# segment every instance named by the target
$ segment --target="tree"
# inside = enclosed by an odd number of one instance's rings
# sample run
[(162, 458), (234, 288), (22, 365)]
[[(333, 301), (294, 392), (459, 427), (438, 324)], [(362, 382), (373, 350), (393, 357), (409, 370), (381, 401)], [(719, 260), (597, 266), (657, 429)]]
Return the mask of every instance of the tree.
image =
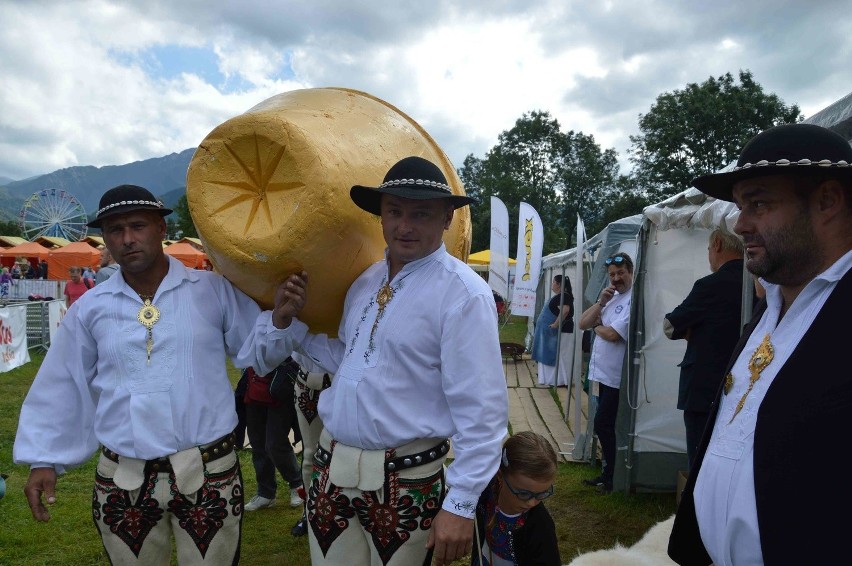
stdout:
[(173, 211), (177, 214), (177, 219), (176, 224), (178, 229), (182, 231), (182, 237), (192, 237), (197, 238), (198, 236), (197, 230), (193, 222), (189, 209), (186, 195), (184, 194), (178, 201)]
[(608, 149), (602, 152), (592, 136), (569, 131), (565, 136), (559, 155), (559, 171), (562, 197), (561, 204), (561, 219), (567, 233), (560, 249), (569, 248), (576, 244), (576, 219), (578, 215), (582, 218), (587, 229), (594, 229), (592, 235), (604, 227), (600, 225), (600, 219), (612, 200), (614, 191), (620, 180), (617, 153), (614, 149)]
[(496, 196), (503, 201), (509, 211), (510, 255), (516, 257), (519, 206), (522, 201), (531, 205), (540, 215), (544, 229), (544, 254), (562, 250), (570, 239), (570, 230), (575, 226), (577, 213), (599, 215), (608, 189), (615, 185), (618, 168), (615, 151), (610, 149), (602, 153), (592, 137), (571, 131), (563, 133), (558, 122), (546, 112), (535, 111), (523, 114), (513, 128), (500, 134), (497, 145), (487, 152), (483, 160), (468, 154), (459, 173), (468, 194), (478, 199), (480, 205), (473, 209), (472, 249), (476, 251), (490, 247), (490, 196)]
[(617, 182), (615, 194), (611, 195), (606, 207), (601, 216), (586, 226), (588, 235), (593, 235), (599, 233), (610, 223), (643, 212), (644, 208), (653, 203), (644, 192), (637, 187), (634, 179), (621, 176)]
[(694, 177), (718, 171), (737, 159), (742, 146), (756, 134), (772, 126), (798, 122), (803, 118), (797, 105), (786, 106), (777, 95), (764, 93), (763, 88), (755, 82), (750, 71), (739, 71), (739, 85), (729, 72), (718, 78), (711, 77), (702, 84), (689, 83), (685, 89), (660, 94), (648, 113), (639, 116), (640, 135), (631, 136), (630, 160), (635, 166), (633, 174), (652, 200), (658, 200), (678, 193), (689, 187)]
[(17, 221), (11, 220), (6, 221), (0, 221), (0, 233), (4, 236), (10, 236), (23, 237), (23, 233), (21, 229), (20, 225)]

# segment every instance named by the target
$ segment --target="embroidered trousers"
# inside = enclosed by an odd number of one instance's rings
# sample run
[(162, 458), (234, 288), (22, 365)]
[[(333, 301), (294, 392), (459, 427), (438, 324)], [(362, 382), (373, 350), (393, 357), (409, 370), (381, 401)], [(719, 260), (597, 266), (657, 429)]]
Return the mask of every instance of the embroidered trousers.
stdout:
[(202, 565), (207, 566), (234, 565), (239, 563), (241, 528), (244, 498), (241, 473), (236, 453), (232, 452), (205, 465), (203, 485), (198, 491), (187, 496), (178, 492), (173, 474), (146, 470), (144, 481), (140, 489), (128, 491), (118, 488), (113, 481), (118, 464), (103, 455), (99, 458), (92, 501), (94, 521), (100, 533), (104, 547), (113, 565), (170, 566), (173, 536), (178, 562), (182, 566)]
[[(321, 392), (330, 386), (331, 378), (326, 374), (321, 378), (313, 379), (310, 385), (303, 379), (297, 380), (295, 384), (295, 405), (302, 442), (302, 455), (301, 472), (306, 495), (310, 484), (313, 467), (313, 459), (323, 426), (322, 420), (318, 414), (318, 403)], [(317, 374), (308, 374), (315, 377)]]
[[(307, 505), (311, 559), (312, 566), (354, 565), (389, 566), (419, 566), (425, 562), (428, 552), (425, 547), (433, 520), (440, 508), (445, 486), (444, 466), (445, 456), (432, 462), (395, 472), (385, 472), (384, 483), (380, 489), (373, 491), (338, 487), (329, 481), (329, 465), (315, 458)], [(397, 451), (392, 449), (385, 452), (387, 459), (419, 452), (434, 444), (434, 440), (413, 442)], [(332, 453), (332, 464), (334, 457), (334, 448), (320, 444), (322, 448)]]

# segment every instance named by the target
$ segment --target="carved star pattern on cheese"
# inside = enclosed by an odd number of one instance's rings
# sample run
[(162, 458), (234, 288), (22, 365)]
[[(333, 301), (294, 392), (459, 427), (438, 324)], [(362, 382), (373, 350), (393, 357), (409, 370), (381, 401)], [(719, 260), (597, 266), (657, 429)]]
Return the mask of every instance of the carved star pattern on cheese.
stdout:
[(253, 155), (254, 164), (249, 163), (244, 159), (245, 153), (239, 155), (228, 143), (223, 144), (225, 148), (240, 168), (243, 178), (235, 181), (221, 181), (209, 182), (213, 185), (234, 189), (236, 195), (212, 213), (216, 215), (241, 203), (252, 200), (251, 210), (246, 216), (246, 223), (244, 227), (244, 234), (248, 233), (251, 226), (261, 209), (268, 223), (272, 226), (272, 217), (269, 204), (272, 193), (304, 188), (304, 183), (296, 181), (290, 182), (274, 182), (270, 180), (281, 162), (286, 150), (284, 145), (277, 145), (275, 150), (265, 162), (255, 134), (254, 144), (255, 148)]

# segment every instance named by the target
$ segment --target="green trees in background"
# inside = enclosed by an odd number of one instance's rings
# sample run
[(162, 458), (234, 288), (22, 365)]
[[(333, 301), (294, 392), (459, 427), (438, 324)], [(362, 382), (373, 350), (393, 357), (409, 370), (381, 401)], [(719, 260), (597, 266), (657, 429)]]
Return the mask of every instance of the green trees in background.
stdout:
[(177, 214), (177, 219), (175, 223), (178, 230), (182, 231), (182, 237), (189, 237), (198, 238), (198, 233), (194, 224), (188, 207), (188, 202), (185, 193), (179, 200), (174, 209), (175, 214)]
[[(514, 127), (500, 134), (497, 144), (481, 159), (468, 155), (458, 173), (469, 195), (480, 200), (473, 212), (472, 250), (486, 249), (490, 243), (490, 196), (496, 196), (503, 201), (509, 212), (510, 234), (517, 234), (518, 212), (521, 201), (527, 202), (538, 212), (544, 227), (544, 254), (563, 249), (570, 243), (578, 211), (583, 218), (602, 218), (608, 195), (618, 183), (617, 153), (611, 148), (602, 152), (592, 136), (572, 131), (562, 132), (559, 123), (548, 112), (535, 111), (523, 114)], [(510, 256), (516, 256), (516, 239), (510, 238)]]
[(701, 84), (689, 83), (685, 89), (659, 95), (648, 113), (639, 117), (640, 135), (631, 136), (630, 160), (635, 166), (632, 176), (654, 202), (687, 189), (694, 177), (720, 170), (738, 158), (740, 150), (747, 141), (761, 131), (773, 126), (801, 121), (803, 117), (796, 105), (787, 106), (774, 94), (767, 94), (754, 79), (751, 71), (739, 71), (739, 84), (730, 73), (717, 78), (711, 77)]
[(13, 220), (9, 220), (7, 221), (0, 221), (0, 232), (3, 236), (7, 236), (24, 237), (24, 236), (19, 223)]
[(648, 113), (639, 116), (640, 135), (630, 136), (629, 158), (635, 169), (627, 175), (619, 174), (618, 155), (614, 149), (601, 149), (592, 136), (571, 130), (563, 132), (558, 121), (545, 111), (533, 111), (524, 114), (511, 129), (499, 134), (498, 143), (481, 159), (469, 154), (458, 172), (469, 195), (479, 199), (479, 205), (472, 208), (472, 252), (490, 247), (490, 196), (498, 196), (509, 210), (511, 256), (516, 257), (518, 210), (521, 201), (530, 203), (540, 215), (545, 231), (543, 254), (573, 247), (577, 213), (585, 220), (587, 235), (596, 234), (612, 221), (642, 212), (645, 206), (686, 190), (694, 177), (719, 170), (736, 160), (743, 145), (757, 133), (772, 126), (801, 121), (802, 116), (797, 105), (786, 106), (777, 95), (765, 93), (748, 70), (739, 72), (738, 83), (730, 73), (698, 84), (690, 83), (683, 89), (659, 95)]

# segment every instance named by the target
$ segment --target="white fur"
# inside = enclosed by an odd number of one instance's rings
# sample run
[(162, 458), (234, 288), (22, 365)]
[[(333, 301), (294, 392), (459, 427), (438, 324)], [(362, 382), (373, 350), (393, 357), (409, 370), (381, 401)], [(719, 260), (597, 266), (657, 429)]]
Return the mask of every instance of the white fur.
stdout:
[(606, 550), (600, 550), (580, 555), (570, 562), (568, 566), (666, 566), (675, 564), (667, 555), (668, 542), (674, 520), (674, 514), (668, 519), (658, 523), (646, 532), (638, 542), (630, 547), (625, 547), (617, 543), (613, 548)]

